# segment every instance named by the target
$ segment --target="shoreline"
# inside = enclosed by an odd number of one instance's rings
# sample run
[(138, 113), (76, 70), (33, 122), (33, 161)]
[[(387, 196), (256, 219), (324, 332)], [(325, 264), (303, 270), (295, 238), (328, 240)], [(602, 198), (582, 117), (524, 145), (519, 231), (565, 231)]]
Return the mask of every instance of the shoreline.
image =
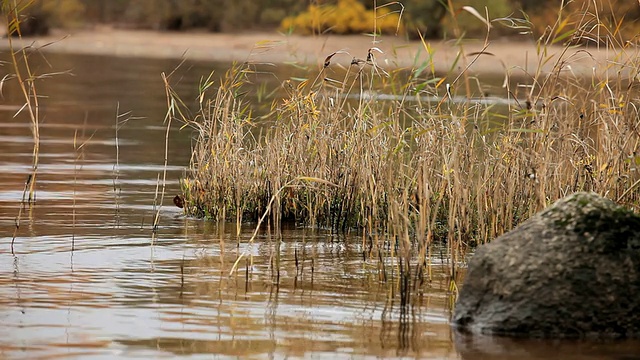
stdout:
[[(570, 73), (588, 75), (598, 68), (615, 62), (623, 62), (619, 52), (578, 47), (566, 49), (559, 46), (548, 47), (543, 61), (538, 59), (535, 43), (509, 40), (490, 40), (486, 49), (482, 40), (467, 40), (462, 47), (451, 42), (438, 40), (424, 42), (431, 48), (431, 55), (427, 54), (424, 44), (419, 41), (407, 41), (398, 37), (384, 36), (378, 38), (379, 42), (373, 45), (371, 37), (364, 35), (350, 35), (344, 36), (332, 35), (307, 37), (296, 35), (283, 35), (276, 32), (244, 32), (239, 34), (194, 32), (162, 32), (146, 30), (128, 30), (104, 27), (71, 31), (56, 29), (49, 36), (18, 39), (13, 39), (14, 48), (29, 46), (41, 49), (45, 52), (144, 58), (184, 58), (197, 61), (274, 63), (279, 64), (322, 65), (326, 57), (337, 51), (330, 63), (348, 66), (354, 57), (365, 59), (369, 49), (375, 47), (383, 52), (373, 51), (378, 65), (387, 69), (419, 67), (430, 58), (437, 73), (461, 72), (466, 70), (473, 74), (504, 74), (508, 71), (511, 76), (531, 76), (539, 67), (542, 72), (550, 72), (557, 62), (558, 57), (564, 52), (563, 58), (570, 62), (564, 66)], [(452, 68), (461, 48), (467, 58), (461, 60)], [(0, 42), (0, 51), (7, 51), (10, 47), (7, 40)], [(622, 53), (630, 59), (634, 55)]]

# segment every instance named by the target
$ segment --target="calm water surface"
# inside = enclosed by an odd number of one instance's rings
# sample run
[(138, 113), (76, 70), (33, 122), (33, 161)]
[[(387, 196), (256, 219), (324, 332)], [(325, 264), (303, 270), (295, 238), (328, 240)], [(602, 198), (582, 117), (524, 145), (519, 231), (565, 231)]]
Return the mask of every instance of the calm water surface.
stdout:
[[(640, 359), (639, 344), (509, 340), (455, 335), (449, 328), (450, 302), (445, 274), (436, 262), (433, 280), (423, 286), (412, 307), (400, 308), (395, 283), (380, 281), (376, 263), (363, 262), (359, 237), (336, 237), (326, 232), (293, 227), (282, 229), (279, 274), (271, 270), (277, 250), (269, 231), (264, 229), (253, 244), (248, 244), (254, 227), (244, 224), (239, 237), (233, 224), (217, 225), (183, 217), (181, 210), (172, 205), (171, 199), (178, 191), (178, 181), (189, 161), (192, 134), (177, 127), (171, 131), (165, 197), (161, 204), (159, 229), (155, 235), (150, 227), (161, 200), (156, 195), (163, 170), (166, 102), (160, 73), (172, 71), (179, 61), (168, 61), (51, 55), (46, 56), (52, 67), (36, 60), (37, 73), (72, 70), (73, 75), (63, 75), (38, 83), (42, 104), (41, 147), (35, 207), (22, 213), (13, 254), (10, 247), (25, 180), (30, 170), (32, 143), (27, 117), (13, 115), (22, 102), (16, 88), (6, 85), (0, 111), (0, 350), (0, 358), (23, 359), (273, 358), (353, 359), (404, 358), (449, 359)], [(186, 64), (173, 76), (184, 99), (195, 99), (198, 79), (214, 69), (225, 71), (224, 66), (209, 64)], [(119, 127), (117, 157), (115, 123), (118, 112), (132, 111), (133, 118)], [(229, 275), (239, 254), (246, 254), (233, 274)]]

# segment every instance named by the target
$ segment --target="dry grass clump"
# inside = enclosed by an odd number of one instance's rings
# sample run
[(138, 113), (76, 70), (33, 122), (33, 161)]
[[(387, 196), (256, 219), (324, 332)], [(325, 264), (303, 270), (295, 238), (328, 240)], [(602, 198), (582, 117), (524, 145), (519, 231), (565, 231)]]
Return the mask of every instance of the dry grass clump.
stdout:
[[(383, 102), (367, 96), (368, 77), (377, 75), (373, 63), (356, 66), (337, 89), (328, 79), (313, 91), (286, 83), (290, 96), (276, 105), (274, 123), (256, 136), (256, 124), (242, 98), (234, 95), (242, 69), (234, 69), (210, 99), (206, 100), (193, 124), (199, 131), (193, 154), (192, 171), (183, 182), (189, 213), (219, 220), (255, 218), (264, 211), (271, 196), (287, 185), (274, 205), (274, 216), (293, 219), (315, 225), (346, 229), (356, 226), (373, 229), (384, 228), (394, 214), (389, 206), (399, 206), (409, 215), (427, 215), (428, 223), (457, 223), (453, 230), (474, 234), (471, 238), (490, 239), (558, 197), (575, 191), (592, 190), (632, 204), (638, 203), (635, 188), (638, 140), (637, 117), (633, 89), (622, 77), (614, 79), (595, 75), (590, 79), (562, 75), (559, 71), (541, 77), (519, 104), (509, 106), (504, 114), (496, 114), (490, 105), (448, 102), (446, 95), (440, 103), (420, 102), (421, 92), (445, 93), (441, 89), (431, 89), (412, 94), (413, 84), (405, 85), (401, 100)], [(346, 96), (353, 87), (361, 99), (350, 102)], [(503, 125), (494, 123), (504, 117)]]
[[(546, 42), (539, 44), (539, 65), (555, 63), (551, 71), (528, 73), (524, 80), (516, 81), (508, 69), (505, 93), (511, 102), (504, 106), (474, 100), (469, 93), (459, 98), (449, 91), (448, 83), (469, 89), (472, 79), (467, 73), (434, 74), (429, 63), (417, 65), (406, 78), (400, 70), (388, 73), (377, 65), (373, 48), (364, 60), (353, 59), (338, 78), (332, 70), (341, 54), (330, 55), (314, 81), (283, 83), (288, 96), (275, 102), (268, 122), (257, 122), (242, 95), (251, 66), (232, 68), (214, 88), (211, 78), (203, 83), (197, 116), (183, 119), (197, 131), (190, 172), (182, 181), (187, 214), (219, 220), (257, 220), (265, 211), (274, 229), (284, 220), (343, 231), (360, 230), (365, 253), (398, 256), (409, 271), (409, 259), (419, 259), (414, 274), (424, 274), (432, 242), (445, 239), (453, 260), (470, 245), (490, 241), (557, 199), (575, 191), (594, 191), (634, 208), (640, 204), (640, 176), (637, 170), (640, 163), (639, 95), (637, 85), (640, 65), (629, 44), (608, 43), (609, 50), (620, 55), (606, 64), (595, 64), (592, 75), (573, 74), (569, 68), (576, 54), (588, 54), (588, 49), (567, 47), (558, 57), (547, 57)], [(382, 101), (376, 96), (378, 88), (394, 94), (394, 101)], [(477, 54), (460, 60), (470, 62)]]

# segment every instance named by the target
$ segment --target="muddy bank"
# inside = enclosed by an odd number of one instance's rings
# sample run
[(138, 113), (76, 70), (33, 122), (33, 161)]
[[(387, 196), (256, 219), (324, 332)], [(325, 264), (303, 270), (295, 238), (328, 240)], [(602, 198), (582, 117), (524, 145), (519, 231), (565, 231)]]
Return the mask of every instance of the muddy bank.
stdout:
[[(500, 74), (507, 72), (516, 76), (535, 73), (537, 68), (551, 72), (561, 54), (568, 63), (560, 65), (566, 73), (591, 74), (594, 67), (606, 66), (609, 62), (622, 60), (617, 52), (579, 47), (566, 50), (560, 47), (550, 47), (544, 56), (537, 54), (535, 44), (531, 41), (516, 42), (505, 40), (491, 40), (485, 49), (484, 42), (479, 40), (470, 40), (461, 46), (445, 41), (430, 41), (431, 55), (427, 53), (424, 44), (418, 41), (407, 41), (399, 37), (383, 36), (374, 45), (372, 37), (363, 35), (341, 36), (332, 35), (311, 37), (280, 34), (276, 32), (251, 32), (235, 34), (207, 33), (175, 33), (116, 29), (102, 27), (97, 29), (72, 31), (54, 30), (51, 35), (14, 41), (16, 46), (45, 47), (46, 51), (126, 57), (173, 58), (185, 57), (192, 60), (232, 62), (230, 61), (245, 61), (275, 63), (322, 64), (327, 56), (336, 51), (344, 51), (333, 58), (332, 63), (349, 64), (353, 57), (366, 58), (368, 49), (375, 47), (381, 50), (382, 54), (375, 52), (378, 63), (387, 68), (407, 68), (419, 66), (432, 57), (435, 70), (441, 73), (453, 69), (457, 72), (468, 68), (471, 73)], [(460, 51), (468, 56), (453, 66)], [(0, 50), (8, 50), (8, 40), (0, 42)], [(476, 55), (484, 49), (486, 55)], [(636, 48), (626, 54), (636, 53)]]

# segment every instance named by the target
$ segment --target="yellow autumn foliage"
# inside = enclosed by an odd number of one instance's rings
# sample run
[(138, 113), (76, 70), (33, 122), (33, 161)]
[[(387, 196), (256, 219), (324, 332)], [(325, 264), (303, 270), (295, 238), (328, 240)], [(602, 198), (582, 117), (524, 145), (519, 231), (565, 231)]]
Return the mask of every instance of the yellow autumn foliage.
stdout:
[(350, 34), (371, 33), (375, 31), (377, 33), (394, 34), (403, 31), (399, 13), (391, 11), (388, 7), (383, 7), (379, 8), (375, 11), (366, 9), (364, 5), (356, 0), (339, 0), (335, 5), (309, 5), (307, 10), (296, 16), (291, 16), (284, 19), (281, 23), (280, 29), (283, 31), (289, 31), (305, 35), (316, 34), (328, 32), (339, 34)]

